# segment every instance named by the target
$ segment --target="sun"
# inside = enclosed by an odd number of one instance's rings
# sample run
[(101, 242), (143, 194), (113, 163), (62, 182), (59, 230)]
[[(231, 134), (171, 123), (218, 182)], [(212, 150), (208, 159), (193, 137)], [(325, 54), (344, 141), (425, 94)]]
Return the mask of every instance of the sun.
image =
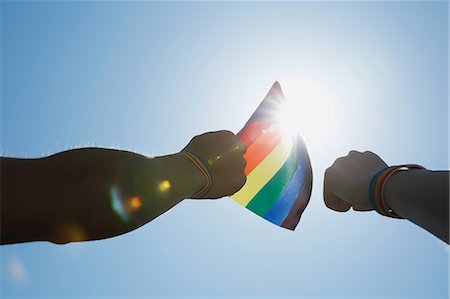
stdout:
[(305, 80), (298, 78), (289, 78), (280, 81), (280, 83), (286, 98), (286, 104), (281, 108), (279, 118), (280, 122), (285, 130), (291, 134), (299, 134), (305, 141), (309, 147), (321, 147), (332, 144), (336, 135), (335, 128), (334, 102), (331, 93), (317, 81)]

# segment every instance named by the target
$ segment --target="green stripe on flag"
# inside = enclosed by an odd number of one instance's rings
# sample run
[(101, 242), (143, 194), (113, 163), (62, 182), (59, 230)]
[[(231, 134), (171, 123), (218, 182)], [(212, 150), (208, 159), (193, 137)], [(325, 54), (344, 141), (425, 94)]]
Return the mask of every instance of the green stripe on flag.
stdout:
[(250, 210), (257, 214), (261, 216), (265, 215), (270, 209), (279, 197), (285, 188), (289, 183), (293, 176), (297, 167), (298, 159), (296, 148), (295, 145), (291, 150), (291, 152), (288, 158), (283, 165), (279, 170), (262, 189), (259, 190), (259, 191), (249, 203), (246, 207)]

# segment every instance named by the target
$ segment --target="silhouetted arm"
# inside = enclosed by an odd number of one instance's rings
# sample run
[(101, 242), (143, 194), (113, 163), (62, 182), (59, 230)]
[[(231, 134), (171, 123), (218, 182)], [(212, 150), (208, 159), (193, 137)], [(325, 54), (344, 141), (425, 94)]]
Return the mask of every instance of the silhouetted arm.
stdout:
[(386, 204), (399, 215), (411, 221), (430, 232), (444, 241), (449, 243), (449, 171), (443, 171), (415, 170), (403, 171), (398, 172), (387, 181), (384, 193)]
[[(1, 244), (34, 241), (50, 241), (56, 243), (65, 243), (73, 241), (95, 240), (114, 236), (130, 231), (150, 221), (198, 191), (205, 185), (205, 177), (193, 162), (185, 156), (177, 154), (153, 158), (125, 151), (96, 148), (84, 148), (64, 152), (44, 158), (30, 159), (1, 158)], [(232, 133), (224, 131), (204, 134), (193, 139), (186, 148), (197, 153), (206, 159), (210, 156), (223, 155), (226, 163), (218, 163), (211, 165), (210, 170), (213, 177), (213, 186), (202, 198), (216, 198), (235, 193), (245, 183), (243, 149), (236, 151), (230, 150), (238, 140)]]
[[(411, 169), (397, 172), (387, 180), (384, 190), (384, 198), (387, 206), (400, 216), (413, 222), (448, 243), (449, 239), (449, 171), (436, 171)], [(373, 211), (369, 198), (369, 189), (370, 183), (375, 174), (388, 166), (380, 157), (371, 152), (364, 152), (350, 151), (348, 156), (339, 158), (326, 170), (324, 178), (324, 198), (326, 206), (336, 211), (344, 212), (352, 208), (357, 211)]]

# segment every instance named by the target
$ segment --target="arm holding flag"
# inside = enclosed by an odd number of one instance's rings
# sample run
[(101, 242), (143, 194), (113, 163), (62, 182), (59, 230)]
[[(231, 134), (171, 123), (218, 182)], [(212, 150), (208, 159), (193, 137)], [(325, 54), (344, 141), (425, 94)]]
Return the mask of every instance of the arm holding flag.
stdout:
[(85, 148), (66, 151), (45, 158), (31, 159), (1, 158), (1, 244), (6, 244), (33, 241), (49, 241), (55, 243), (62, 243), (101, 239), (119, 235), (138, 228), (162, 214), (186, 198), (218, 198), (235, 193), (244, 185), (246, 178), (244, 173), (245, 161), (243, 157), (246, 148), (233, 133), (226, 131), (219, 131), (196, 136), (190, 142), (180, 153), (152, 158), (132, 152), (99, 148)]

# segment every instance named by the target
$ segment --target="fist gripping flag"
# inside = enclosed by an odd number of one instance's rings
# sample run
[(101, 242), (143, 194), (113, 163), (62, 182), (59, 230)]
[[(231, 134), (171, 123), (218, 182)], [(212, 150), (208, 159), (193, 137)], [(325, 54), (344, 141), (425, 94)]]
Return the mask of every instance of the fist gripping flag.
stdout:
[(292, 133), (292, 128), (284, 128), (283, 111), (286, 107), (286, 102), (279, 83), (275, 82), (269, 92), (245, 125), (238, 135), (248, 149), (244, 156), (247, 162), (245, 170), (247, 181), (240, 191), (231, 196), (233, 200), (267, 220), (279, 226), (292, 230), (296, 228), (302, 214), (310, 199), (312, 187), (312, 171), (309, 156), (305, 144), (300, 136)]

